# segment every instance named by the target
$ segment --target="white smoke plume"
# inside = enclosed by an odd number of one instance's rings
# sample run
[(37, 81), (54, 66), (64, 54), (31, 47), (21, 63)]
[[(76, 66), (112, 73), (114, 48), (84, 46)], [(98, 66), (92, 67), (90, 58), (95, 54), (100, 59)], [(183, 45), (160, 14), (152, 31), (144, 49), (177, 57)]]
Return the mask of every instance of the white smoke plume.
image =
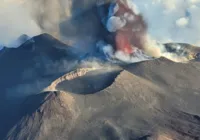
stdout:
[[(82, 10), (87, 8), (94, 4), (95, 0), (30, 0), (4, 0), (0, 2), (0, 42), (1, 46), (13, 47), (17, 47), (23, 42), (18, 42), (17, 38), (23, 34), (26, 34), (31, 37), (37, 35), (41, 33), (46, 32), (60, 39), (62, 38), (60, 32), (62, 29), (59, 28), (60, 23), (70, 18), (72, 15), (80, 13)], [(196, 45), (200, 45), (200, 19), (199, 15), (200, 11), (200, 0), (134, 0), (130, 0), (137, 6), (138, 12), (143, 15), (144, 18), (147, 23), (148, 27), (147, 34), (148, 32), (147, 38), (152, 38), (145, 41), (146, 46), (145, 49), (146, 52), (152, 54), (157, 57), (165, 55), (162, 45), (158, 45), (157, 42), (161, 43), (172, 42), (177, 42), (190, 43)]]
[[(95, 0), (43, 0), (4, 0), (0, 2), (0, 44), (9, 47), (13, 47), (13, 45), (13, 41), (23, 34), (25, 34), (31, 37), (43, 33), (48, 33), (61, 40), (64, 39), (60, 32), (65, 32), (65, 26), (64, 24), (61, 28), (60, 24), (68, 20), (73, 16), (77, 15), (84, 11), (88, 9), (97, 1)], [(71, 30), (66, 32), (69, 34), (73, 27), (69, 27)], [(16, 47), (19, 45), (15, 45), (14, 47)]]
[[(0, 43), (3, 45), (13, 47), (13, 44), (10, 42), (12, 42), (17, 39), (20, 35), (25, 34), (29, 34), (27, 35), (33, 36), (41, 33), (41, 31), (39, 27), (30, 16), (28, 12), (26, 10), (21, 4), (17, 2), (5, 1), (1, 1), (0, 4)], [(11, 43), (12, 45), (10, 45)]]
[(70, 13), (72, 1), (64, 0), (5, 0), (0, 2), (0, 43), (8, 47), (15, 47), (19, 46), (20, 42), (21, 41), (18, 42), (17, 38), (23, 34), (26, 34), (31, 37), (45, 32), (59, 38), (59, 25), (61, 21), (66, 19), (66, 18), (70, 17), (71, 13)]

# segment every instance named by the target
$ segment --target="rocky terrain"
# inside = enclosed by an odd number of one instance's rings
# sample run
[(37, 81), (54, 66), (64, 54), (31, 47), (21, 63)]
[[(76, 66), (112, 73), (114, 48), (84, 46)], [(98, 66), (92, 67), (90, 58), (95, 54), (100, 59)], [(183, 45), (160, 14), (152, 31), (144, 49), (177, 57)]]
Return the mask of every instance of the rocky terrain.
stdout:
[(93, 139), (122, 140), (196, 140), (200, 139), (200, 112), (198, 108), (200, 105), (200, 79), (199, 75), (200, 69), (200, 63), (196, 61), (192, 61), (188, 63), (176, 63), (164, 58), (160, 58), (139, 63), (119, 65), (104, 61), (100, 61), (98, 56), (92, 55), (88, 58), (77, 53), (76, 49), (66, 45), (56, 40), (47, 34), (43, 34), (28, 41), (17, 49), (3, 49), (0, 53), (0, 91), (1, 95), (0, 109), (1, 113), (0, 118), (0, 139), (11, 140), (64, 140)]

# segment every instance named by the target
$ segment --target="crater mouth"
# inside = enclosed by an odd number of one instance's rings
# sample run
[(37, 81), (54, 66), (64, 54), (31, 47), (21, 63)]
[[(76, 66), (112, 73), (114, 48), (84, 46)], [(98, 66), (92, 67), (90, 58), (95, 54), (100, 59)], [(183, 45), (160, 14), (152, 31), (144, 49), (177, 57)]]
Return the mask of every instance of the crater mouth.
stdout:
[(116, 77), (119, 75), (122, 70), (118, 69), (117, 70), (97, 69), (99, 70), (91, 71), (82, 76), (74, 78), (70, 80), (65, 80), (61, 82), (56, 85), (56, 89), (59, 90), (76, 94), (93, 94), (106, 88), (113, 84), (113, 81), (114, 83)]

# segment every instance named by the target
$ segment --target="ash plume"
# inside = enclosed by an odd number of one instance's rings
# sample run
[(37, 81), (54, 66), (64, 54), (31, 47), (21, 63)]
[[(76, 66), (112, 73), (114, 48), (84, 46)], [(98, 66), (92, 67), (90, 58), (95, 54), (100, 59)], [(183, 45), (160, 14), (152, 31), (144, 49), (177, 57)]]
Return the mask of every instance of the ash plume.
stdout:
[[(149, 22), (148, 22), (146, 17), (137, 9), (139, 9), (132, 0), (124, 0), (126, 1), (121, 1), (116, 4), (113, 8), (112, 5), (109, 12), (110, 16), (106, 24), (106, 26), (109, 32), (116, 32), (115, 39), (116, 37), (117, 42), (115, 42), (117, 48), (121, 48), (117, 46), (118, 44), (125, 47), (128, 44), (123, 42), (130, 42), (133, 48), (135, 49), (139, 49), (143, 51), (150, 56), (152, 56), (156, 58), (161, 57), (165, 57), (173, 61), (178, 62), (186, 62), (193, 58), (189, 55), (193, 55), (191, 50), (188, 53), (183, 53), (185, 52), (184, 48), (185, 48), (183, 44), (179, 44), (175, 45), (175, 49), (177, 46), (177, 50), (173, 52), (169, 52), (164, 44), (154, 39), (153, 38), (149, 33)], [(128, 55), (125, 53), (118, 51), (114, 56), (124, 61), (131, 62), (137, 62), (135, 54), (134, 53), (133, 57)], [(134, 51), (137, 56), (139, 52)], [(180, 20), (182, 26), (182, 22), (186, 20)], [(179, 53), (180, 51), (178, 50), (182, 50), (181, 54)], [(132, 14), (131, 15), (131, 16), (127, 14), (128, 13)], [(124, 13), (125, 12), (124, 16), (122, 13)], [(123, 3), (122, 5), (119, 3)], [(190, 49), (192, 50), (193, 48)]]
[[(9, 1), (4, 1), (0, 2), (0, 31), (1, 29), (0, 38), (0, 43), (8, 47), (13, 47), (13, 45), (9, 45), (14, 43), (17, 38), (23, 34), (25, 34), (31, 37), (35, 36), (42, 33), (48, 33), (52, 35), (58, 39), (62, 40), (62, 36), (59, 32), (64, 29), (59, 25), (63, 22), (66, 21), (73, 16), (77, 15), (87, 8), (91, 5), (92, 1), (84, 0), (80, 2), (79, 0), (26, 0), (28, 1), (22, 0), (7, 0)], [(18, 48), (18, 45), (14, 46)]]
[[(73, 46), (78, 46), (79, 48), (84, 50), (83, 46), (91, 46), (91, 42), (98, 41), (91, 37), (97, 36), (99, 31), (101, 31), (98, 19), (93, 13), (89, 12), (90, 16), (82, 19), (81, 22), (76, 23), (76, 25), (72, 22), (70, 20), (91, 8), (98, 2), (101, 4), (110, 2), (110, 0), (81, 0), (25, 0), (9, 0), (0, 2), (0, 45), (8, 47), (17, 47), (24, 42), (16, 38), (24, 34), (30, 37), (43, 33), (48, 33), (60, 40)], [(128, 0), (127, 4), (133, 5), (138, 10), (133, 13), (136, 17), (135, 23), (129, 26), (135, 27), (134, 28), (133, 32), (125, 33), (124, 35), (131, 39), (132, 44), (138, 48), (144, 50), (149, 56), (158, 57), (165, 56), (173, 60), (175, 56), (168, 52), (162, 44), (163, 42), (165, 43), (174, 41), (177, 42), (188, 42), (198, 44), (199, 40), (199, 16), (195, 13), (199, 13), (199, 1), (179, 0), (167, 2), (163, 0), (159, 1), (151, 0), (153, 1), (133, 0)], [(164, 24), (159, 24), (163, 22), (159, 20), (168, 17)], [(176, 7), (178, 7), (183, 10), (176, 12)], [(148, 5), (153, 6), (148, 8)], [(123, 17), (127, 19), (127, 16)]]

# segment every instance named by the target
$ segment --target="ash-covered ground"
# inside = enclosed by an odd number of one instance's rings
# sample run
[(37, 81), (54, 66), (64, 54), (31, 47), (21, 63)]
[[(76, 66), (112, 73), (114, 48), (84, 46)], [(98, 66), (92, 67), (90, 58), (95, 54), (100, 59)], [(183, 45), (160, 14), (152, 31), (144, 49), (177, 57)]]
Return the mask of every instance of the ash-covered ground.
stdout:
[(142, 62), (129, 64), (122, 62), (113, 63), (102, 53), (97, 54), (80, 56), (73, 47), (67, 46), (47, 34), (44, 34), (33, 38), (17, 49), (3, 49), (0, 54), (0, 78), (1, 104), (0, 109), (1, 113), (0, 120), (1, 125), (0, 130), (0, 135), (1, 139), (10, 140), (42, 140), (46, 139), (50, 140), (83, 139), (98, 139), (117, 140), (115, 139), (140, 140), (196, 140), (200, 138), (200, 128), (199, 95), (200, 91), (199, 86), (200, 78), (198, 75), (200, 71), (200, 63), (197, 61), (192, 61), (188, 63), (176, 63), (165, 58), (160, 58)]

